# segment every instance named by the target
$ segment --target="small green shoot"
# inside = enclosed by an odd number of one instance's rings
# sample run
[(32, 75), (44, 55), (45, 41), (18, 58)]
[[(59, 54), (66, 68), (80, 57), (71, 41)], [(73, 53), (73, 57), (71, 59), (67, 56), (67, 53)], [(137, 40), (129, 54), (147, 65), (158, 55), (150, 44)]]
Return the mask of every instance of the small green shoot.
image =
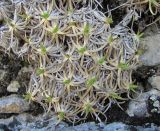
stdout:
[(59, 30), (59, 29), (58, 25), (54, 25), (52, 31), (52, 33), (56, 34)]
[(51, 103), (52, 101), (52, 97), (50, 96), (46, 96), (45, 100), (47, 103)]
[(108, 40), (107, 38), (107, 42), (111, 45), (113, 43), (114, 39), (112, 35), (109, 35)]
[(36, 74), (39, 75), (43, 75), (45, 71), (43, 68), (39, 68), (36, 70)]
[(42, 18), (46, 20), (48, 19), (50, 15), (49, 16), (49, 12), (43, 12), (41, 15)]
[(58, 112), (58, 117), (60, 121), (63, 120), (64, 120), (65, 116), (65, 112), (61, 111), (62, 112)]
[(87, 81), (86, 83), (88, 87), (89, 87), (93, 86), (96, 82), (97, 81), (96, 77), (94, 77), (88, 80)]
[(94, 111), (94, 110), (91, 104), (89, 103), (85, 103), (83, 107), (83, 109), (85, 112), (87, 116), (89, 113), (93, 113)]
[(28, 101), (31, 101), (32, 99), (32, 94), (30, 93), (25, 93), (27, 94), (23, 95), (24, 99)]
[(40, 46), (41, 52), (44, 56), (47, 52), (47, 51), (46, 47), (42, 44)]
[(105, 58), (103, 57), (98, 60), (98, 64), (103, 65), (105, 61)]
[(86, 23), (83, 28), (83, 35), (88, 37), (90, 33), (90, 27), (89, 23)]
[(137, 38), (135, 39), (139, 42), (142, 37), (142, 36), (145, 34), (138, 31), (135, 37)]
[(85, 53), (86, 49), (85, 47), (82, 47), (78, 49), (78, 53), (82, 55)]
[(67, 79), (68, 80), (64, 80), (63, 82), (65, 85), (69, 85), (71, 82), (71, 80)]
[(139, 87), (137, 85), (133, 84), (129, 84), (129, 90), (135, 92), (135, 90)]
[(110, 17), (106, 17), (105, 23), (109, 25), (113, 23), (113, 19)]
[(122, 70), (128, 70), (129, 68), (129, 64), (127, 63), (119, 63), (118, 68), (120, 68)]
[(114, 99), (122, 100), (126, 100), (120, 96), (116, 93), (110, 93), (109, 96)]

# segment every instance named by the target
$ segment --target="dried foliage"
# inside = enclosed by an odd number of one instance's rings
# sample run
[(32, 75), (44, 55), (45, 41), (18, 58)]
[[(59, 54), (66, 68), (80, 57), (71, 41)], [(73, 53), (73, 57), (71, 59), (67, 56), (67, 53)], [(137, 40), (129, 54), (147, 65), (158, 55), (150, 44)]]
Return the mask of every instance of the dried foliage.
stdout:
[(98, 10), (97, 6), (101, 6), (101, 2), (97, 0), (33, 0), (1, 0), (0, 7), (0, 19), (4, 21), (0, 29), (0, 46), (4, 48), (5, 52), (9, 53), (10, 51), (14, 52), (18, 56), (28, 60), (34, 66), (35, 70), (31, 76), (30, 83), (24, 99), (31, 101), (35, 101), (41, 104), (47, 112), (51, 110), (56, 112), (60, 121), (64, 119), (73, 122), (77, 122), (81, 120), (85, 120), (89, 114), (101, 122), (100, 114), (106, 117), (106, 113), (113, 103), (119, 104), (129, 98), (122, 98), (121, 93), (127, 93), (134, 92), (137, 88), (132, 79), (132, 71), (137, 68), (139, 54), (137, 53), (141, 34), (135, 34), (133, 30), (127, 27), (128, 23), (134, 18), (137, 18), (137, 14), (135, 10), (131, 10), (118, 25), (113, 28), (110, 26), (113, 21), (111, 15), (107, 16)]

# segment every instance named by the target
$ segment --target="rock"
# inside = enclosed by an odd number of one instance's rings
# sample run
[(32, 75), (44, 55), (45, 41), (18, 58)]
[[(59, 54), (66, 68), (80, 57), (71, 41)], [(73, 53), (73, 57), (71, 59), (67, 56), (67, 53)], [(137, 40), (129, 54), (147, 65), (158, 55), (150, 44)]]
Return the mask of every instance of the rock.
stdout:
[[(93, 122), (89, 122), (91, 123), (86, 123), (75, 126), (73, 126), (63, 129), (66, 131), (99, 131), (99, 127)], [(62, 131), (61, 128), (60, 130), (56, 130), (58, 131)]]
[(30, 106), (28, 102), (22, 98), (16, 95), (11, 95), (9, 96), (0, 98), (0, 113), (21, 113), (27, 111), (31, 110), (30, 109)]
[(7, 71), (0, 69), (0, 93), (5, 93), (6, 91), (6, 86), (5, 88), (6, 83), (6, 79), (5, 78), (7, 75)]
[(129, 103), (128, 109), (127, 110), (127, 114), (131, 117), (135, 116), (138, 117), (148, 117), (150, 115), (148, 111), (148, 102), (149, 98), (153, 95), (160, 96), (160, 92), (157, 90), (153, 89), (147, 92), (142, 93), (136, 100), (131, 100)]
[(148, 109), (151, 114), (155, 114), (160, 115), (160, 95), (156, 95), (154, 94), (150, 96), (148, 100), (148, 106), (149, 108)]
[(160, 76), (153, 76), (149, 78), (148, 81), (152, 86), (152, 87), (157, 89), (160, 90)]
[(6, 71), (4, 70), (0, 70), (0, 81), (3, 80), (6, 74)]
[(30, 66), (26, 67), (21, 68), (21, 69), (18, 73), (17, 77), (16, 78), (17, 81), (19, 81), (19, 83), (21, 87), (20, 89), (19, 87), (18, 94), (25, 94), (26, 92), (26, 87), (30, 86), (29, 85), (30, 78), (33, 71), (33, 68)]
[(149, 125), (146, 126), (148, 127), (142, 126), (137, 126), (127, 125), (121, 122), (115, 122), (108, 124), (101, 123), (97, 124), (94, 122), (90, 122), (81, 124), (74, 126), (67, 126), (69, 125), (64, 122), (59, 122), (61, 123), (57, 124), (58, 120), (56, 116), (55, 116), (53, 112), (50, 112), (50, 114), (46, 115), (41, 114), (37, 116), (33, 116), (30, 114), (26, 113), (20, 114), (16, 116), (13, 116), (9, 118), (5, 119), (0, 119), (0, 129), (5, 129), (11, 131), (156, 131), (160, 130), (160, 128), (153, 124)]
[(20, 85), (18, 81), (12, 81), (7, 88), (7, 91), (10, 92), (18, 92), (18, 90), (20, 87)]
[(130, 131), (129, 128), (130, 127), (122, 123), (118, 122), (114, 122), (114, 123), (109, 124), (104, 127), (103, 131)]
[(41, 114), (37, 116), (33, 116), (30, 114), (26, 113), (20, 114), (16, 116), (13, 116), (9, 118), (5, 119), (0, 119), (0, 125), (2, 125), (8, 129), (12, 131), (56, 131), (54, 130), (58, 131), (59, 129), (59, 131), (63, 129), (64, 130), (67, 126), (68, 128), (68, 124), (67, 124), (63, 122), (62, 122), (57, 125), (58, 121), (57, 117), (51, 112), (51, 113), (47, 115)]
[(151, 123), (149, 127), (145, 127), (139, 126), (136, 127), (137, 130), (135, 131), (159, 131), (160, 129), (160, 127), (158, 127), (152, 123)]
[(141, 57), (140, 55), (140, 61), (144, 64), (142, 65), (149, 66), (155, 66), (160, 64), (160, 58), (159, 60), (160, 56), (160, 34), (156, 33), (155, 34), (151, 34), (151, 35), (145, 37), (142, 41), (142, 44), (145, 45), (143, 46), (147, 48), (145, 52)]

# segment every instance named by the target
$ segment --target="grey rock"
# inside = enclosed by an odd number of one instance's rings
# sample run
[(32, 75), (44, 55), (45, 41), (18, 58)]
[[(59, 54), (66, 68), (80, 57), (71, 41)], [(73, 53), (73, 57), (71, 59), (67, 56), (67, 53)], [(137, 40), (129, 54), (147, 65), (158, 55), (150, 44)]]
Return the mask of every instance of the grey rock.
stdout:
[(46, 115), (41, 114), (37, 116), (33, 116), (30, 114), (26, 113), (20, 114), (16, 116), (13, 116), (9, 118), (5, 119), (0, 119), (0, 130), (1, 128), (1, 127), (12, 131), (130, 131), (134, 129), (134, 130), (139, 131), (158, 131), (160, 128), (155, 125), (147, 126), (147, 128), (140, 126), (135, 126), (127, 125), (121, 122), (116, 122), (108, 124), (101, 123), (97, 124), (93, 122), (85, 123), (75, 126), (67, 126), (69, 125), (63, 122), (58, 123), (58, 119), (57, 118), (53, 112), (49, 112), (51, 113)]
[(6, 81), (7, 71), (0, 69), (0, 93), (5, 93), (6, 91), (6, 89), (5, 84), (6, 86)]
[(160, 127), (158, 127), (152, 123), (151, 123), (150, 127), (147, 127), (145, 128), (141, 126), (138, 126), (136, 127), (137, 131), (159, 131), (160, 129)]
[(157, 89), (160, 90), (160, 76), (153, 76), (149, 78), (148, 81), (152, 86), (152, 87)]
[(0, 81), (3, 80), (6, 74), (6, 71), (4, 70), (0, 70)]
[(7, 88), (7, 91), (10, 92), (18, 92), (18, 90), (20, 87), (20, 85), (18, 81), (12, 81)]
[(66, 123), (62, 122), (57, 125), (58, 121), (57, 117), (51, 112), (50, 114), (45, 115), (41, 114), (37, 116), (33, 116), (30, 114), (26, 113), (20, 114), (16, 116), (13, 116), (9, 118), (5, 119), (0, 119), (0, 125), (2, 125), (6, 126), (9, 130), (14, 131), (55, 131), (64, 129), (69, 126)]
[(153, 34), (149, 36), (146, 36), (142, 41), (142, 43), (146, 49), (145, 53), (141, 56), (140, 57), (140, 61), (144, 64), (142, 65), (148, 66), (152, 66), (159, 65), (160, 63), (160, 58), (159, 60), (160, 56), (160, 43), (159, 45), (160, 41), (160, 34), (156, 33), (157, 34)]
[(160, 92), (157, 90), (153, 89), (147, 92), (142, 93), (136, 100), (131, 100), (129, 103), (127, 111), (126, 111), (129, 116), (132, 117), (134, 116), (139, 117), (148, 117), (150, 115), (148, 111), (148, 107), (147, 103), (150, 96), (151, 97), (153, 95), (159, 96), (160, 94)]
[(73, 126), (63, 129), (57, 130), (60, 131), (99, 131), (100, 130), (99, 127), (93, 122), (89, 122), (91, 123), (87, 123), (81, 124), (77, 126)]
[(118, 122), (116, 122), (106, 125), (104, 129), (102, 130), (105, 131), (130, 131), (129, 128), (130, 127), (122, 123)]
[(29, 103), (27, 101), (20, 97), (16, 95), (11, 95), (9, 96), (0, 98), (0, 113), (21, 113), (27, 111), (29, 111), (30, 107)]

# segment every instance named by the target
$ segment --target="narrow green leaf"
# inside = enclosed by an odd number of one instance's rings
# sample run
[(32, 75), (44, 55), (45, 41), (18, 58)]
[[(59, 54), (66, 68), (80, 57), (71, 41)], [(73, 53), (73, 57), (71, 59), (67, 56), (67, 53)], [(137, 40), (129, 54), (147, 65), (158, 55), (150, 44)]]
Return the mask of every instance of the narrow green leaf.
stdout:
[(65, 113), (63, 112), (58, 112), (58, 117), (60, 120), (64, 120), (65, 116)]
[(88, 103), (84, 105), (84, 110), (86, 114), (92, 113), (93, 111), (92, 105), (89, 103)]
[(129, 90), (133, 91), (134, 93), (135, 91), (138, 87), (137, 85), (133, 84), (129, 84)]
[(71, 83), (71, 80), (67, 79), (69, 80), (64, 80), (63, 83), (67, 85)]
[(125, 99), (120, 96), (116, 93), (111, 93), (110, 96), (111, 97), (114, 99), (125, 100)]
[(90, 27), (89, 23), (88, 23), (84, 25), (83, 34), (84, 36), (88, 36), (90, 32)]
[(50, 96), (46, 96), (45, 102), (46, 100), (47, 103), (51, 103), (52, 101), (52, 97)]
[(43, 12), (41, 15), (42, 18), (44, 19), (48, 19), (49, 17), (49, 12)]
[(40, 75), (44, 74), (45, 70), (42, 68), (38, 68), (36, 71), (37, 76), (38, 75)]
[(86, 82), (87, 86), (91, 87), (92, 86), (96, 83), (96, 78), (94, 77), (92, 78), (86, 81), (88, 82), (87, 83)]
[(30, 93), (25, 93), (27, 94), (23, 95), (24, 99), (28, 101), (30, 101), (32, 98), (32, 94)]
[(56, 24), (53, 28), (52, 33), (57, 33), (59, 30), (58, 24), (57, 26)]
[(41, 44), (40, 46), (41, 52), (44, 56), (47, 52), (47, 50), (45, 46)]
[(78, 49), (78, 51), (80, 54), (84, 54), (86, 50), (86, 48), (84, 47), (80, 47), (82, 48)]
[(129, 68), (129, 64), (125, 63), (119, 63), (118, 68), (122, 69), (123, 70), (128, 70)]
[(103, 65), (105, 61), (105, 58), (103, 57), (98, 60), (98, 64)]
[(105, 23), (110, 25), (111, 24), (113, 23), (113, 19), (110, 17), (106, 17), (106, 19)]

